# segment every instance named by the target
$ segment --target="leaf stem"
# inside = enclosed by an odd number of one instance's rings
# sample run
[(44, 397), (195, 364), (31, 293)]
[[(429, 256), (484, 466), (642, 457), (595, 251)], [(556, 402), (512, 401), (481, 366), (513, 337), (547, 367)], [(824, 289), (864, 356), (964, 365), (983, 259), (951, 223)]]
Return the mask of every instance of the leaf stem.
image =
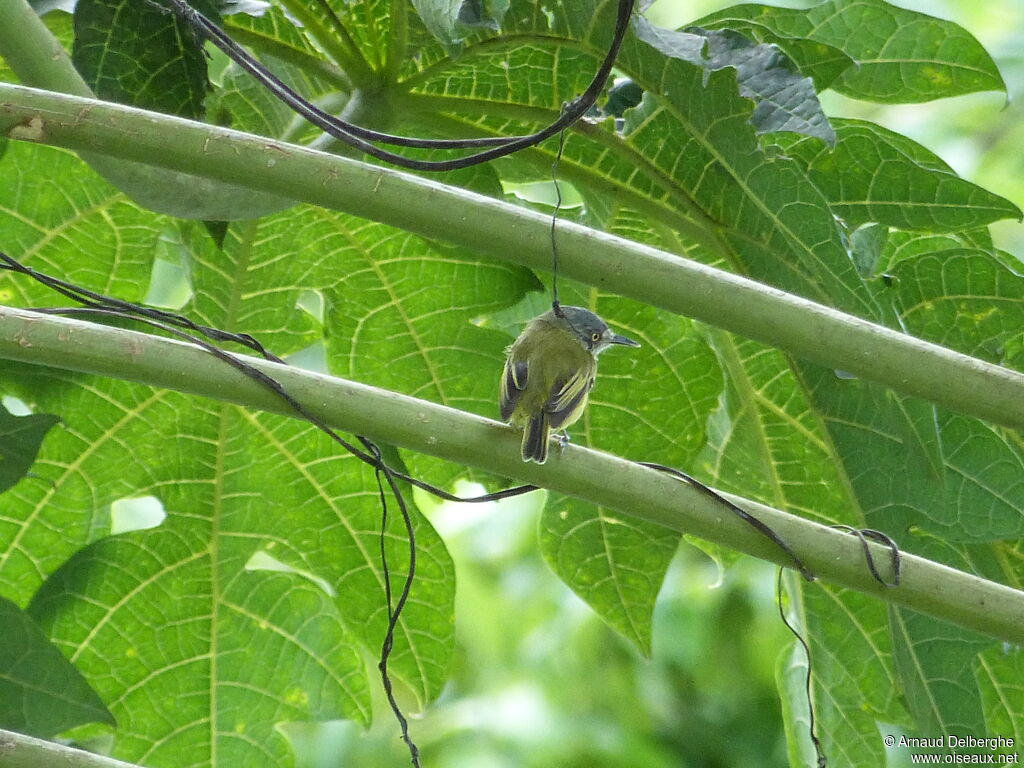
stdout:
[(66, 51), (42, 21), (26, 0), (4, 0), (0, 5), (0, 55), (22, 81), (40, 88), (87, 97), (93, 96), (92, 91), (74, 67)]
[(223, 27), (237, 43), (253, 48), (257, 51), (293, 65), (313, 76), (328, 80), (346, 92), (352, 90), (353, 84), (348, 74), (335, 64), (248, 29), (230, 24), (230, 16)]
[(283, 5), (303, 26), (308, 33), (324, 51), (334, 59), (341, 68), (345, 70), (357, 87), (368, 87), (375, 82), (375, 76), (370, 65), (344, 26), (331, 12), (331, 16), (336, 23), (332, 24), (333, 34), (324, 27), (316, 16), (310, 11), (309, 4), (298, 0), (282, 0)]
[[(792, 565), (787, 555), (761, 534), (697, 488), (625, 459), (572, 445), (545, 466), (520, 461), (520, 436), (515, 429), (488, 419), (400, 394), (245, 356), (244, 361), (272, 377), (316, 417), (339, 429), (564, 493), (785, 566)], [(143, 383), (291, 416), (295, 414), (274, 392), (193, 345), (127, 330), (26, 311), (0, 307), (0, 358)], [(818, 577), (1013, 643), (1024, 643), (1024, 592), (909, 554), (902, 555), (900, 587), (886, 587), (875, 580), (866, 566), (863, 545), (856, 537), (745, 499), (722, 494), (769, 526)], [(888, 563), (889, 548), (871, 543), (876, 563)]]
[[(542, 271), (550, 269), (550, 217), (493, 199), (403, 173), (232, 130), (114, 104), (0, 83), (0, 134), (80, 150), (87, 150), (236, 184), (368, 218), (432, 238), (456, 244), (488, 257)], [(779, 347), (790, 354), (1013, 429), (1024, 430), (1024, 375), (968, 356), (765, 285), (628, 240), (566, 222), (558, 224), (562, 275)]]
[(385, 64), (384, 75), (385, 83), (396, 83), (403, 63), (406, 57), (408, 46), (408, 0), (393, 0), (390, 4), (390, 28), (387, 57)]
[(0, 729), (0, 764), (6, 768), (51, 768), (58, 765), (70, 768), (139, 768), (134, 765), (93, 753), (6, 730)]

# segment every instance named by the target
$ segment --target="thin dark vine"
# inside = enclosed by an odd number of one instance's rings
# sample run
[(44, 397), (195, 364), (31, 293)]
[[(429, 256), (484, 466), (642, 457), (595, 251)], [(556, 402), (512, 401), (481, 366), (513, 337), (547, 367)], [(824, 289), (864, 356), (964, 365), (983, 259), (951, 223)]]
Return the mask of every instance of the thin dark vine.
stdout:
[[(899, 547), (888, 535), (873, 529), (860, 529), (840, 523), (829, 527), (855, 535), (860, 540), (868, 568), (874, 579), (886, 587), (898, 587), (900, 580), (901, 559)], [(783, 586), (782, 579), (783, 569), (778, 567), (776, 583), (776, 600), (779, 614), (783, 623), (803, 648), (807, 664), (807, 669), (804, 680), (805, 695), (809, 711), (808, 728), (809, 738), (816, 752), (816, 768), (827, 768), (827, 759), (817, 729), (814, 701), (812, 694), (813, 667), (811, 650), (809, 644), (794, 625), (787, 618), (783, 604)], [(882, 544), (888, 548), (890, 557), (891, 579), (887, 579), (880, 574), (875, 563), (869, 540)]]
[[(0, 251), (0, 269), (25, 275), (82, 306), (73, 307), (36, 308), (39, 313), (66, 316), (100, 316), (134, 319), (198, 346), (273, 392), (300, 417), (322, 432), (352, 455), (375, 469), (382, 512), (380, 553), (388, 615), (388, 623), (378, 663), (382, 684), (415, 768), (420, 768), (419, 750), (409, 733), (408, 722), (394, 696), (388, 665), (393, 648), (395, 630), (414, 583), (416, 562), (415, 530), (410, 512), (398, 482), (405, 481), (444, 500), (465, 503), (484, 503), (520, 495), (538, 489), (533, 485), (521, 485), (473, 497), (461, 497), (390, 467), (373, 441), (361, 435), (355, 436), (365, 450), (356, 447), (299, 402), (274, 378), (212, 342), (234, 342), (256, 352), (269, 361), (287, 364), (249, 334), (232, 332), (199, 324), (180, 314), (143, 306), (94, 292), (26, 266)], [(388, 509), (382, 476), (396, 500), (409, 544), (409, 569), (396, 601), (392, 591), (385, 543)], [(861, 539), (870, 573), (887, 587), (899, 584), (899, 550), (889, 537), (875, 530), (836, 525)], [(796, 569), (810, 582), (816, 578), (807, 566), (771, 528), (709, 487), (680, 470), (651, 462), (637, 462), (643, 466), (663, 472), (682, 480), (714, 499), (752, 526), (787, 554)], [(890, 547), (893, 579), (887, 582), (878, 572), (867, 539), (883, 543)], [(785, 623), (803, 645), (808, 657), (807, 692), (810, 705), (810, 651), (806, 642), (785, 618), (779, 592), (779, 609)], [(812, 706), (810, 731), (819, 755), (819, 766), (825, 765), (814, 725)]]
[[(357, 434), (362, 449), (351, 443), (298, 402), (277, 380), (217, 345), (224, 342), (239, 344), (273, 363), (286, 364), (251, 335), (227, 331), (196, 323), (183, 315), (147, 307), (100, 294), (29, 268), (0, 252), (0, 269), (22, 273), (82, 306), (36, 309), (40, 313), (70, 316), (129, 317), (196, 345), (275, 393), (298, 415), (355, 457), (374, 468), (381, 507), (380, 555), (388, 617), (387, 629), (381, 645), (378, 668), (390, 707), (398, 723), (414, 768), (420, 768), (420, 752), (409, 732), (408, 722), (394, 696), (389, 667), (397, 625), (411, 593), (416, 571), (416, 541), (413, 520), (398, 481), (407, 482), (443, 500), (466, 503), (482, 503), (517, 496), (537, 489), (535, 485), (523, 485), (473, 497), (460, 497), (388, 466), (375, 442)], [(197, 39), (211, 42), (290, 108), (329, 135), (373, 157), (408, 169), (439, 172), (469, 167), (517, 152), (559, 133), (559, 145), (551, 170), (557, 198), (551, 222), (552, 273), (552, 310), (561, 316), (558, 289), (558, 255), (555, 229), (563, 201), (557, 173), (565, 145), (565, 134), (597, 101), (614, 64), (629, 25), (636, 0), (619, 0), (614, 37), (590, 85), (582, 94), (565, 104), (557, 120), (534, 133), (520, 136), (461, 139), (430, 139), (392, 135), (364, 128), (324, 112), (292, 90), (209, 19), (183, 0), (161, 0), (163, 9), (174, 12), (189, 25)], [(641, 461), (641, 465), (675, 476), (717, 501), (768, 538), (787, 555), (806, 580), (816, 578), (807, 566), (769, 526), (679, 469)], [(389, 518), (385, 481), (397, 504), (408, 539), (409, 570), (396, 598), (392, 588), (385, 536)], [(378, 148), (372, 142), (410, 148), (441, 149), (489, 148), (483, 151), (450, 160), (430, 161), (416, 159)], [(877, 531), (846, 529), (860, 537), (871, 574), (884, 584), (874, 564), (867, 539), (888, 539)], [(810, 647), (789, 623), (782, 609), (780, 567), (779, 608), (781, 617), (803, 646), (808, 656), (807, 697), (811, 706)], [(812, 705), (810, 731), (820, 767), (826, 764), (816, 731)], [(898, 549), (892, 544), (894, 584), (900, 579)]]
[[(861, 542), (866, 563), (873, 578), (885, 587), (895, 587), (899, 586), (901, 574), (901, 562), (900, 551), (893, 539), (884, 533), (873, 529), (859, 529), (851, 526), (839, 524), (830, 527), (846, 532), (857, 537)], [(889, 549), (891, 579), (884, 578), (877, 569), (871, 549), (869, 545), (869, 540), (882, 544)]]
[[(412, 170), (440, 172), (465, 168), (505, 156), (535, 145), (573, 125), (593, 107), (602, 92), (627, 32), (636, 0), (619, 0), (614, 35), (603, 60), (588, 88), (565, 106), (556, 120), (534, 133), (510, 137), (482, 137), (466, 139), (431, 139), (399, 136), (371, 130), (338, 118), (318, 108), (286, 85), (207, 17), (183, 0), (161, 0), (163, 9), (175, 13), (186, 22), (200, 40), (208, 40), (258, 81), (284, 104), (329, 135), (375, 158)], [(448, 149), (492, 147), (481, 152), (458, 158), (438, 161), (420, 160), (382, 149), (370, 142), (413, 148)]]
[(815, 709), (812, 694), (812, 657), (809, 645), (800, 632), (787, 618), (783, 604), (783, 587), (782, 578), (783, 570), (780, 566), (777, 571), (776, 588), (776, 598), (779, 615), (783, 623), (803, 648), (807, 664), (807, 669), (804, 680), (805, 694), (808, 707), (808, 734), (816, 753), (816, 768), (827, 768), (827, 760), (822, 744), (817, 732)]

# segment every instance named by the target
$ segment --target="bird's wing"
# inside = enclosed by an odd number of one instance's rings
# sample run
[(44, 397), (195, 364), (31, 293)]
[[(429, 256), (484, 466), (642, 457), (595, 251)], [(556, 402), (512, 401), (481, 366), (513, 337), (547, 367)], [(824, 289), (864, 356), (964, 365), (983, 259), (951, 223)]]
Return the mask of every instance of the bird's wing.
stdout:
[(517, 403), (526, 387), (529, 373), (527, 362), (522, 360), (516, 361), (510, 355), (506, 362), (501, 382), (500, 413), (503, 420), (509, 421)]
[(549, 422), (552, 428), (559, 429), (586, 398), (594, 383), (594, 378), (592, 370), (581, 369), (566, 380), (557, 380), (545, 410), (549, 413)]

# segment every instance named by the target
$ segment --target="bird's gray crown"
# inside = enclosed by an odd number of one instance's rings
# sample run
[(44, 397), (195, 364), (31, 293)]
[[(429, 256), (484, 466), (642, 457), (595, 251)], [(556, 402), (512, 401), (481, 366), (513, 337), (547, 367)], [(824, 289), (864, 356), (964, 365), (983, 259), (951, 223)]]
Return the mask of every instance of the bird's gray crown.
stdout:
[(598, 316), (585, 308), (573, 306), (561, 306), (564, 319), (572, 331), (581, 339), (589, 343), (594, 333), (603, 335), (608, 329), (608, 325)]

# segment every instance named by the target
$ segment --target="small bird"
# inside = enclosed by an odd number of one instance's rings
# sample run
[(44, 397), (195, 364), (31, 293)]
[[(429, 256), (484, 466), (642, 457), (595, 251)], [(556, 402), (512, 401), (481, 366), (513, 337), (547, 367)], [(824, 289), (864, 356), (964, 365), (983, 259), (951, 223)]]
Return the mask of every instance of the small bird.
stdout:
[(543, 464), (547, 458), (550, 429), (565, 429), (579, 419), (585, 408), (597, 371), (597, 355), (612, 345), (640, 347), (638, 342), (613, 332), (601, 318), (583, 307), (557, 306), (532, 320), (508, 350), (501, 383), (500, 413), (504, 420), (524, 430), (522, 445), (522, 460)]

